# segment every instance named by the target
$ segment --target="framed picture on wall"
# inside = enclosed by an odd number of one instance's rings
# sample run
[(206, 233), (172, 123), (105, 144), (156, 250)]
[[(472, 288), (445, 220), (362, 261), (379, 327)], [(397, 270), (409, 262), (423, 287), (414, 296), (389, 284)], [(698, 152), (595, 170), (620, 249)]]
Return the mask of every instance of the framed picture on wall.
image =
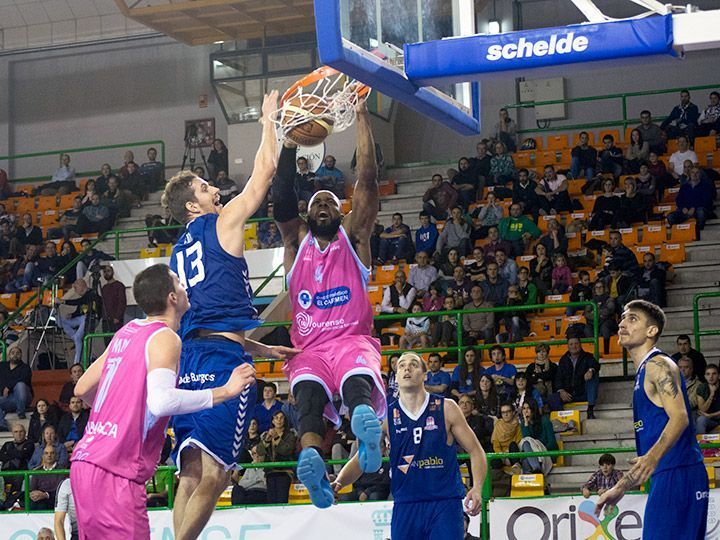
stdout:
[(185, 142), (190, 144), (190, 146), (194, 148), (203, 147), (211, 147), (215, 137), (215, 118), (205, 118), (207, 119), (185, 120)]

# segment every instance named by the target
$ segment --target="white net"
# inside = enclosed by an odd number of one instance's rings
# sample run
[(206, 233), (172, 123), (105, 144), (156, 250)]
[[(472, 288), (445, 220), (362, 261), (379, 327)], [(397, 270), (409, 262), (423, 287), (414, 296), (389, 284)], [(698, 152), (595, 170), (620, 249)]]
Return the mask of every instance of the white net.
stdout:
[(354, 123), (356, 115), (356, 106), (367, 98), (370, 91), (368, 87), (331, 68), (322, 67), (298, 82), (285, 93), (279, 113), (275, 118), (285, 138), (295, 128), (310, 121), (317, 120), (325, 125), (329, 125), (334, 132), (342, 132)]

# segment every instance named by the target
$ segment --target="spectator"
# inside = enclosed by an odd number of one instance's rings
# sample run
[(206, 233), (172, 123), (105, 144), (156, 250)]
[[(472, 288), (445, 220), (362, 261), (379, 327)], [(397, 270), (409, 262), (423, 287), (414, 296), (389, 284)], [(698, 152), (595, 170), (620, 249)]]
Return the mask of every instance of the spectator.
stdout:
[[(12, 435), (13, 439), (4, 443), (0, 449), (0, 461), (3, 471), (27, 470), (29, 461), (34, 451), (34, 446), (26, 437), (26, 431), (24, 426), (18, 422), (12, 425)], [(7, 496), (5, 500), (5, 508), (10, 508), (18, 497), (23, 485), (23, 476), (5, 476), (3, 482)], [(7, 484), (11, 487), (8, 489)]]
[(437, 280), (438, 276), (438, 272), (436, 268), (429, 264), (429, 257), (427, 253), (423, 251), (418, 251), (415, 256), (416, 265), (411, 266), (408, 278), (408, 283), (415, 288), (417, 298), (422, 299), (428, 292), (431, 284)]
[(687, 357), (681, 357), (677, 362), (678, 368), (685, 382), (685, 386), (692, 415), (696, 418), (700, 401), (705, 402), (709, 396), (709, 387), (694, 375), (693, 368), (693, 364), (691, 359)]
[(172, 218), (168, 208), (164, 208), (164, 216), (153, 214), (149, 214), (145, 216), (145, 223), (146, 227), (165, 227), (175, 225), (178, 229), (157, 230), (148, 232), (149, 247), (152, 248), (156, 247), (160, 244), (172, 244), (176, 242), (177, 237), (180, 224)]
[(228, 150), (223, 140), (219, 139), (214, 139), (212, 146), (212, 149), (207, 159), (209, 178), (215, 180), (219, 171), (229, 171), (229, 165)]
[(614, 136), (607, 134), (602, 138), (603, 146), (598, 155), (598, 163), (597, 165), (599, 172), (612, 174), (615, 179), (618, 179), (622, 173), (623, 165), (623, 152), (615, 145)]
[(45, 281), (57, 274), (61, 269), (63, 265), (61, 256), (57, 253), (57, 245), (52, 241), (48, 241), (45, 243), (44, 256), (37, 261), (33, 274), (33, 278), (36, 280), (41, 279)]
[[(581, 270), (578, 274), (578, 282), (572, 288), (570, 295), (570, 302), (583, 302), (592, 300), (593, 292), (593, 287), (591, 283), (589, 273), (585, 270)], [(572, 316), (581, 308), (573, 307), (568, 307), (566, 311), (566, 316)]]
[(28, 430), (28, 439), (34, 444), (39, 443), (42, 439), (44, 428), (49, 425), (55, 427), (57, 426), (58, 420), (55, 407), (51, 409), (47, 399), (39, 398), (35, 404), (35, 409), (31, 415)]
[(53, 531), (46, 527), (42, 527), (38, 532), (37, 537), (36, 535), (36, 540), (56, 540), (56, 538), (53, 534)]
[(557, 253), (553, 258), (554, 265), (551, 276), (552, 276), (552, 286), (553, 294), (564, 294), (568, 292), (572, 285), (572, 273), (565, 257), (562, 253)]
[(487, 415), (478, 414), (474, 412), (475, 405), (472, 398), (466, 395), (462, 395), (458, 400), (458, 405), (466, 420), (469, 426), (486, 452), (492, 452), (492, 447), (491, 438), (493, 429), (494, 421), (492, 417)]
[(200, 178), (205, 180), (209, 182), (210, 183), (215, 181), (211, 179), (210, 180), (209, 175), (206, 174), (205, 170), (202, 166), (198, 166), (193, 169), (193, 174), (194, 174)]
[(510, 284), (504, 278), (499, 275), (499, 268), (497, 262), (492, 262), (487, 264), (487, 279), (481, 282), (481, 286), (483, 290), (483, 298), (494, 307), (504, 306), (506, 301), (508, 288)]
[[(77, 252), (72, 242), (68, 241), (63, 241), (61, 245), (60, 256), (62, 259), (62, 267), (66, 266), (77, 257)], [(76, 279), (77, 267), (71, 267), (64, 275), (66, 285), (72, 285)]]
[(471, 167), (468, 158), (462, 157), (458, 162), (458, 170), (455, 175), (451, 178), (450, 182), (452, 186), (458, 193), (458, 202), (462, 205), (463, 209), (467, 210), (470, 204), (476, 201), (478, 193), (484, 186), (479, 183), (478, 178), (475, 172)]
[(604, 278), (606, 290), (611, 298), (615, 301), (617, 314), (622, 313), (625, 304), (628, 300), (636, 285), (633, 279), (622, 273), (621, 266), (616, 262), (609, 265), (609, 275)]
[(697, 374), (701, 381), (705, 381), (704, 375), (708, 364), (704, 355), (700, 352), (694, 349), (691, 345), (691, 341), (689, 336), (685, 334), (680, 334), (677, 338), (676, 342), (677, 346), (677, 352), (670, 357), (677, 362), (683, 357), (687, 357), (691, 359), (693, 363), (693, 372)]
[(9, 275), (10, 280), (5, 287), (5, 292), (10, 293), (25, 292), (31, 289), (35, 284), (33, 277), (39, 259), (38, 255), (39, 247), (34, 245), (28, 245), (25, 250), (25, 255), (21, 258), (16, 259), (15, 263), (11, 264)]
[(323, 165), (316, 170), (314, 182), (315, 186), (315, 191), (322, 189), (330, 190), (341, 199), (345, 199), (345, 186), (344, 173), (335, 167), (336, 161), (333, 155), (327, 155), (324, 160)]
[(498, 398), (501, 403), (507, 402), (511, 399), (515, 384), (514, 381), (517, 370), (514, 365), (506, 363), (506, 354), (504, 348), (500, 345), (494, 345), (490, 350), (490, 358), (493, 365), (485, 369), (483, 373), (489, 375), (493, 380), (496, 387)]
[(414, 287), (407, 282), (405, 274), (403, 270), (398, 270), (395, 274), (394, 284), (385, 287), (381, 309), (382, 313), (392, 313), (403, 314), (408, 312), (414, 301), (416, 296), (416, 291)]
[[(231, 478), (233, 485), (231, 495), (231, 499), (232, 505), (258, 505), (267, 503), (267, 488), (265, 474), (265, 470), (261, 468), (246, 468), (241, 477), (239, 469), (232, 472)], [(250, 454), (252, 459), (252, 463), (261, 463), (258, 453), (258, 447), (254, 445), (250, 450)]]
[(513, 248), (512, 255), (517, 257), (524, 254), (528, 246), (533, 239), (537, 239), (540, 235), (540, 230), (535, 223), (525, 216), (521, 214), (522, 210), (519, 204), (513, 203), (510, 207), (510, 216), (501, 219), (498, 227), (501, 239), (507, 241), (512, 244)]
[(31, 213), (25, 213), (22, 217), (22, 224), (17, 227), (17, 239), (24, 245), (41, 245), (43, 242), (42, 230), (33, 224)]
[[(272, 427), (261, 435), (261, 443), (257, 447), (259, 458), (266, 462), (274, 462), (295, 461), (296, 455), (297, 437), (289, 427), (287, 419), (282, 411), (278, 410), (272, 416)], [(293, 473), (291, 469), (266, 469), (267, 499), (269, 504), (282, 503), (287, 504)]]
[(97, 233), (101, 234), (113, 227), (110, 218), (110, 209), (100, 202), (100, 197), (97, 193), (93, 193), (91, 200), (91, 204), (85, 206), (82, 211), (77, 223), (77, 229), (80, 234), (93, 233)]
[(431, 187), (427, 190), (423, 196), (423, 211), (438, 220), (446, 220), (451, 208), (455, 207), (458, 199), (458, 193), (449, 182), (444, 182), (441, 174), (434, 174), (431, 180)]
[(610, 244), (603, 248), (606, 254), (605, 275), (613, 262), (618, 263), (621, 270), (631, 275), (637, 275), (639, 267), (637, 259), (632, 251), (622, 243), (622, 236), (620, 232), (616, 230), (611, 230), (609, 236)]
[[(593, 286), (594, 295), (592, 300), (597, 304), (598, 310), (598, 321), (599, 335), (603, 338), (604, 348), (604, 354), (608, 354), (610, 341), (611, 336), (616, 334), (618, 328), (616, 318), (618, 311), (617, 303), (609, 294), (604, 282), (598, 279)], [(585, 333), (586, 337), (593, 337), (594, 319), (595, 315), (592, 306), (588, 305), (584, 311), (584, 315), (586, 319), (586, 326)]]
[(538, 196), (540, 208), (539, 213), (543, 215), (551, 214), (554, 215), (558, 213), (572, 210), (572, 204), (568, 192), (568, 184), (567, 179), (564, 175), (556, 173), (553, 165), (546, 165), (544, 168), (544, 174), (543, 178), (539, 183), (536, 192)]
[[(455, 315), (442, 315), (434, 326), (432, 338), (433, 343), (438, 347), (443, 348), (449, 347), (457, 344), (457, 320)], [(451, 296), (443, 299), (443, 311), (453, 311), (455, 308), (454, 300)]]
[(125, 218), (130, 217), (131, 211), (131, 201), (130, 196), (127, 191), (120, 189), (118, 178), (113, 175), (109, 177), (107, 189), (103, 192), (100, 200), (102, 205), (106, 206), (110, 212), (109, 222), (113, 225), (118, 218)]
[(491, 160), (491, 156), (488, 152), (488, 145), (486, 141), (480, 141), (476, 146), (476, 156), (469, 160), (472, 169), (478, 181), (478, 183), (484, 186), (490, 174)]
[(563, 227), (558, 223), (557, 219), (550, 219), (547, 223), (548, 229), (547, 233), (541, 236), (539, 242), (545, 246), (548, 255), (551, 259), (557, 254), (567, 254), (568, 246), (568, 241)]
[(448, 250), (447, 255), (443, 261), (439, 266), (439, 277), (442, 282), (443, 288), (443, 293), (448, 281), (452, 281), (455, 268), (461, 264), (458, 251), (455, 247)]
[[(415, 317), (408, 317), (405, 322), (405, 329), (404, 334), (400, 337), (399, 344), (399, 349), (415, 349), (419, 345), (423, 349), (428, 348), (429, 344), (430, 318), (426, 316), (417, 316)], [(418, 313), (422, 312), (422, 306), (418, 303), (414, 303), (411, 308), (411, 313)]]
[(128, 163), (134, 160), (134, 155), (132, 151), (128, 150), (124, 153), (123, 161), (123, 165), (118, 170), (118, 176), (123, 179), (123, 180), (127, 178), (129, 173), (128, 168)]
[(720, 392), (717, 391), (720, 385), (718, 367), (713, 364), (708, 364), (705, 373), (705, 379), (707, 383), (708, 394), (706, 398), (698, 400), (698, 415), (695, 421), (695, 429), (697, 434), (705, 434), (710, 432), (720, 425)]
[[(103, 332), (113, 333), (117, 332), (123, 325), (125, 312), (127, 306), (125, 285), (114, 278), (114, 270), (112, 266), (108, 265), (103, 266), (102, 274), (106, 282), (102, 287), (101, 291), (103, 311), (102, 317)], [(106, 344), (109, 344), (110, 339), (106, 339)]]
[(57, 540), (66, 540), (65, 529), (65, 518), (69, 517), (71, 535), (70, 540), (79, 540), (75, 506), (71, 488), (70, 478), (66, 478), (59, 486), (57, 491), (55, 507), (54, 522), (55, 535)]
[(253, 418), (257, 420), (259, 433), (263, 434), (273, 426), (273, 416), (282, 409), (282, 403), (276, 398), (277, 392), (277, 385), (271, 382), (266, 384), (262, 391), (263, 400), (256, 405)]
[(242, 449), (240, 457), (238, 458), (240, 462), (248, 462), (252, 460), (250, 450), (259, 444), (260, 444), (260, 436), (261, 434), (258, 428), (258, 421), (252, 417), (248, 425), (248, 429), (243, 449)]
[(535, 361), (529, 364), (526, 369), (525, 373), (528, 379), (528, 384), (537, 390), (545, 403), (547, 399), (555, 390), (554, 384), (556, 380), (558, 367), (556, 363), (552, 362), (549, 357), (550, 347), (544, 343), (540, 343), (535, 347), (536, 357)]
[(38, 467), (42, 464), (44, 450), (48, 447), (54, 448), (58, 467), (62, 469), (69, 467), (69, 458), (68, 453), (64, 445), (58, 441), (57, 430), (55, 426), (51, 424), (44, 425), (41, 438), (38, 442), (38, 445), (28, 463), (28, 469), (32, 470)]
[(578, 337), (570, 336), (567, 342), (568, 351), (560, 358), (555, 386), (559, 392), (550, 396), (552, 410), (561, 410), (564, 403), (588, 401), (587, 419), (595, 419), (594, 408), (598, 394), (600, 365), (592, 354), (585, 352)]
[[(500, 408), (500, 416), (494, 425), (493, 433), (491, 438), (494, 453), (505, 453), (514, 451), (519, 451), (518, 444), (522, 438), (520, 426), (516, 412), (511, 403), (503, 403)], [(521, 468), (519, 464), (513, 463), (507, 459), (495, 460), (491, 462), (494, 469), (500, 469), (504, 465), (513, 465), (513, 473), (521, 474)]]
[(282, 237), (275, 222), (267, 222), (267, 228), (258, 232), (259, 249), (269, 249), (281, 247), (283, 246)]
[(76, 270), (78, 279), (84, 278), (89, 269), (94, 267), (94, 265), (102, 263), (104, 261), (111, 261), (115, 259), (107, 254), (91, 246), (92, 246), (92, 241), (88, 239), (83, 239), (81, 242), (81, 249), (84, 254), (80, 261), (78, 262)]
[(665, 140), (663, 130), (656, 124), (652, 122), (651, 112), (648, 110), (643, 110), (640, 114), (640, 119), (641, 123), (636, 128), (641, 134), (644, 141), (648, 142), (650, 150), (658, 155), (665, 153)]
[(601, 230), (610, 225), (615, 224), (620, 208), (620, 198), (616, 196), (614, 189), (615, 185), (613, 178), (608, 177), (603, 179), (602, 184), (603, 193), (595, 199), (591, 219), (589, 223), (590, 230)]
[(401, 259), (407, 260), (412, 256), (413, 250), (412, 240), (410, 228), (404, 223), (402, 214), (398, 213), (394, 213), (392, 217), (392, 222), (391, 226), (386, 228), (380, 235), (379, 265), (390, 260), (396, 261)]
[(518, 169), (517, 178), (513, 185), (512, 202), (520, 205), (523, 214), (532, 216), (533, 221), (537, 222), (540, 207), (537, 192), (537, 183), (530, 179), (528, 170), (524, 168)]
[(234, 197), (240, 193), (240, 191), (235, 181), (234, 181), (228, 176), (226, 171), (221, 169), (217, 173), (215, 181), (215, 186), (219, 189), (220, 201), (221, 205), (225, 205), (231, 201)]
[(471, 228), (464, 219), (461, 207), (456, 206), (451, 210), (452, 219), (445, 223), (443, 230), (439, 235), (436, 247), (436, 252), (443, 254), (447, 249), (456, 248), (461, 256), (466, 256), (470, 251), (470, 236)]
[(395, 353), (390, 355), (388, 362), (389, 366), (387, 381), (387, 396), (388, 400), (393, 400), (398, 399), (398, 386), (396, 378), (396, 370), (397, 362), (400, 356), (399, 354)]
[(26, 409), (31, 402), (33, 393), (32, 386), (32, 372), (29, 366), (22, 361), (22, 351), (18, 345), (12, 345), (7, 352), (7, 362), (0, 363), (0, 431), (7, 431), (7, 426), (5, 420), (5, 414), (9, 412), (16, 412), (20, 419), (26, 419)]
[(514, 260), (509, 258), (505, 251), (501, 249), (497, 249), (495, 253), (495, 263), (497, 263), (499, 275), (506, 280), (509, 285), (513, 286), (517, 284), (517, 265)]
[(476, 409), (481, 416), (487, 416), (496, 421), (500, 416), (500, 402), (497, 395), (496, 385), (491, 377), (486, 374), (482, 374), (479, 379), (479, 390), (476, 395), (475, 401)]
[(654, 205), (658, 202), (657, 187), (657, 180), (649, 173), (649, 167), (647, 162), (641, 162), (639, 169), (639, 173), (636, 180), (637, 193), (644, 199), (644, 206), (648, 214), (652, 214)]
[(477, 358), (475, 350), (468, 348), (465, 351), (458, 364), (454, 369), (451, 378), (451, 394), (457, 402), (461, 395), (467, 395), (472, 398), (476, 397), (479, 387), (479, 379), (481, 372), (481, 368), (480, 363)]
[(637, 296), (641, 299), (647, 300), (661, 307), (666, 306), (666, 291), (665, 287), (666, 273), (664, 269), (656, 263), (654, 254), (650, 253), (646, 253), (643, 257), (643, 266), (640, 271), (639, 278), (637, 285)]
[(500, 142), (495, 144), (495, 154), (491, 159), (490, 176), (488, 184), (496, 186), (501, 192), (500, 196), (503, 197), (507, 190), (504, 186), (515, 179), (517, 173), (512, 156), (508, 153), (504, 143)]
[(552, 276), (553, 264), (547, 253), (547, 250), (544, 244), (539, 243), (535, 245), (535, 258), (530, 261), (530, 276), (536, 286), (541, 298), (549, 294), (552, 289)]
[(512, 394), (512, 403), (521, 419), (523, 418), (522, 412), (523, 404), (533, 400), (542, 411), (543, 403), (542, 395), (540, 393), (530, 382), (526, 372), (518, 372), (515, 377), (515, 387)]
[(295, 176), (295, 187), (299, 200), (309, 201), (315, 191), (315, 182), (314, 184), (315, 173), (308, 168), (308, 162), (306, 158), (302, 156), (299, 156), (296, 161), (297, 168)]
[(529, 268), (523, 266), (518, 269), (518, 280), (517, 287), (523, 301), (523, 305), (532, 305), (537, 304), (538, 300), (537, 298), (538, 290), (536, 285), (529, 280), (530, 274)]
[(85, 333), (88, 316), (94, 313), (98, 304), (98, 300), (97, 293), (89, 288), (86, 281), (82, 279), (77, 279), (73, 285), (72, 290), (75, 294), (76, 298), (67, 298), (67, 296), (57, 300), (58, 303), (70, 306), (75, 306), (75, 310), (66, 318), (60, 318), (60, 324), (67, 335), (74, 343), (75, 347), (74, 363), (81, 363), (82, 355), (83, 340)]
[(58, 427), (58, 438), (64, 445), (69, 454), (71, 453), (75, 445), (83, 436), (89, 415), (88, 411), (83, 409), (81, 399), (77, 397), (73, 396), (70, 400), (68, 412), (61, 417)]
[(494, 125), (495, 139), (501, 143), (506, 147), (508, 152), (512, 153), (516, 152), (518, 140), (517, 137), (517, 125), (515, 121), (511, 119), (506, 108), (501, 108), (499, 111), (499, 121)]
[(59, 406), (63, 412), (67, 412), (69, 409), (69, 404), (70, 400), (74, 395), (74, 390), (75, 386), (84, 372), (83, 364), (77, 364), (72, 364), (69, 369), (70, 380), (64, 384), (61, 390), (59, 401)]
[(503, 207), (498, 204), (496, 195), (493, 191), (489, 191), (486, 199), (486, 203), (473, 211), (472, 216), (476, 221), (477, 227), (472, 231), (471, 240), (483, 239), (488, 237), (490, 229), (498, 226), (503, 217), (504, 212)]
[(416, 229), (415, 238), (415, 246), (416, 252), (424, 252), (429, 255), (434, 254), (439, 234), (436, 225), (430, 222), (430, 214), (424, 211), (419, 214), (420, 227)]
[(586, 131), (582, 131), (579, 135), (579, 144), (574, 147), (571, 151), (571, 174), (574, 179), (584, 177), (587, 183), (592, 182), (597, 161), (597, 150), (593, 147), (589, 145), (589, 135)]
[(67, 154), (60, 154), (60, 166), (53, 174), (51, 182), (55, 183), (72, 182), (74, 188), (74, 184), (76, 180), (76, 173), (74, 168), (70, 166), (71, 157)]
[(450, 374), (442, 370), (440, 355), (437, 353), (431, 353), (428, 358), (428, 370), (425, 382), (425, 390), (430, 393), (438, 394), (447, 397), (449, 393), (451, 385), (451, 379)]
[(624, 475), (621, 471), (615, 470), (616, 460), (611, 454), (603, 454), (599, 459), (599, 469), (593, 473), (586, 483), (582, 487), (582, 493), (584, 498), (589, 498), (592, 492), (596, 491), (598, 495), (601, 495), (616, 485)]
[(716, 136), (720, 131), (720, 93), (714, 91), (709, 94), (709, 104), (700, 115), (698, 119), (698, 125), (695, 131), (696, 135), (701, 136)]
[(646, 207), (647, 199), (638, 193), (635, 179), (631, 177), (627, 177), (624, 181), (624, 188), (625, 192), (621, 195), (620, 200), (618, 214), (616, 221), (616, 225), (620, 227), (629, 227), (636, 223), (647, 222), (648, 211), (653, 209)]
[(502, 250), (506, 253), (512, 253), (513, 249), (511, 244), (504, 240), (500, 239), (499, 230), (497, 226), (491, 226), (488, 230), (488, 241), (484, 246), (486, 264), (495, 261), (495, 254), (498, 249)]
[(129, 161), (127, 164), (127, 174), (122, 183), (121, 187), (128, 190), (132, 195), (139, 209), (141, 205), (140, 202), (146, 199), (149, 191), (149, 179), (142, 173), (137, 165), (134, 161)]
[[(354, 489), (355, 494), (359, 502), (372, 501), (387, 500), (390, 494), (390, 469), (389, 464), (383, 464), (377, 472), (369, 473), (365, 473), (355, 482)], [(383, 456), (388, 456), (384, 441), (381, 440), (381, 447), (383, 447)]]
[(77, 231), (77, 223), (82, 211), (82, 198), (78, 196), (73, 199), (73, 204), (72, 208), (61, 212), (58, 221), (59, 227), (51, 228), (48, 232), (48, 238), (69, 238), (79, 234)]
[(627, 147), (625, 153), (625, 171), (630, 174), (637, 174), (640, 169), (640, 164), (648, 159), (650, 150), (649, 143), (643, 140), (642, 133), (637, 129), (632, 129), (630, 137), (630, 143)]
[(5, 200), (13, 195), (13, 190), (8, 178), (7, 172), (0, 167), (0, 200)]
[(164, 183), (164, 163), (157, 161), (157, 149), (151, 146), (147, 151), (147, 155), (148, 161), (140, 165), (140, 173), (146, 177), (150, 182), (149, 191), (155, 191)]
[(672, 225), (685, 222), (693, 217), (696, 221), (696, 234), (697, 240), (699, 240), (706, 221), (712, 214), (715, 195), (714, 187), (707, 181), (701, 180), (701, 172), (699, 167), (693, 166), (690, 172), (690, 181), (681, 185), (680, 190), (676, 199), (676, 210), (667, 216), (668, 223)]
[(446, 297), (453, 297), (455, 309), (461, 309), (470, 299), (471, 282), (466, 276), (463, 266), (459, 265), (455, 267), (453, 274), (453, 279), (448, 282), (447, 284)]
[(480, 246), (474, 246), (472, 253), (472, 258), (469, 257), (465, 259), (466, 273), (470, 279), (471, 283), (477, 283), (485, 279), (486, 279), (486, 265), (483, 248)]
[(430, 312), (442, 310), (445, 297), (440, 294), (440, 288), (437, 281), (430, 284), (428, 291), (422, 301), (423, 312)]
[[(549, 451), (559, 450), (553, 427), (549, 417), (541, 413), (540, 404), (531, 398), (523, 402), (520, 409), (520, 423), (522, 438), (519, 444), (519, 450), (523, 452), (533, 452), (543, 448)], [(548, 474), (552, 467), (552, 460), (547, 456), (538, 458), (534, 457), (524, 458), (521, 463), (523, 472), (527, 474)]]
[(677, 144), (678, 148), (675, 152), (671, 154), (668, 160), (668, 170), (670, 174), (680, 175), (684, 168), (684, 164), (686, 160), (690, 160), (693, 165), (697, 165), (699, 161), (696, 153), (690, 149), (689, 137), (682, 135), (677, 138)]
[(462, 324), (463, 334), (463, 343), (473, 345), (477, 343), (481, 340), (485, 343), (490, 343), (494, 342), (495, 328), (495, 314), (491, 312), (470, 313), (474, 310), (489, 308), (493, 307), (490, 303), (484, 300), (482, 287), (478, 282), (472, 285), (470, 292), (470, 302), (464, 305), (464, 309), (467, 313), (463, 314), (463, 320)]
[(95, 180), (96, 191), (101, 194), (108, 190), (109, 177), (113, 176), (112, 171), (110, 164), (106, 163), (101, 166), (100, 171), (101, 174)]
[(695, 129), (697, 125), (699, 117), (699, 111), (697, 106), (690, 101), (690, 94), (688, 90), (682, 90), (680, 93), (680, 104), (675, 106), (668, 117), (664, 120), (660, 126), (667, 134), (668, 139), (672, 139), (679, 138), (682, 134), (693, 141), (695, 134)]

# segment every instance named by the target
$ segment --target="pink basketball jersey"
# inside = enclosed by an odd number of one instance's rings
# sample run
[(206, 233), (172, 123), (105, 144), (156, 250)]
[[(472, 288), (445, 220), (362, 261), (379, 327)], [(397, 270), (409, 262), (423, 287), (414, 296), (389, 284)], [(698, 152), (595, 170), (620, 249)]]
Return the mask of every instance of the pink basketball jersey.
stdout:
[(163, 322), (153, 322), (134, 320), (127, 324), (116, 333), (109, 345), (100, 381), (84, 435), (75, 448), (71, 460), (91, 463), (116, 475), (138, 482), (145, 482), (154, 474), (164, 442), (169, 417), (156, 418), (150, 413), (146, 406), (147, 396), (146, 380), (148, 368), (147, 345), (153, 335), (168, 328)]
[(294, 347), (305, 349), (329, 340), (350, 335), (370, 335), (372, 324), (372, 311), (367, 294), (367, 288), (370, 272), (359, 259), (342, 225), (336, 239), (322, 251), (311, 233), (307, 234), (300, 246), (294, 263), (287, 277), (292, 305), (293, 321), (290, 332)]

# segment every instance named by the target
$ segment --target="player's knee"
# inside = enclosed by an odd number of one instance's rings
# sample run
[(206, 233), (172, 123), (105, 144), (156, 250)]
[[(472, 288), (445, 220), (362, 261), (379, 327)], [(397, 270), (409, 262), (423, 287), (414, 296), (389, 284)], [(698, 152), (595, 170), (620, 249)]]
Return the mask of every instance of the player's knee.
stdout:
[(372, 377), (368, 375), (354, 375), (347, 378), (342, 387), (342, 392), (343, 400), (352, 415), (355, 408), (359, 405), (367, 405), (372, 407), (372, 392), (374, 385), (374, 381)]
[(325, 406), (328, 401), (327, 395), (322, 385), (314, 381), (302, 381), (294, 386), (293, 391), (296, 401), (300, 434), (301, 436), (306, 433), (315, 433), (324, 437), (325, 431), (325, 424), (323, 420), (323, 414)]

